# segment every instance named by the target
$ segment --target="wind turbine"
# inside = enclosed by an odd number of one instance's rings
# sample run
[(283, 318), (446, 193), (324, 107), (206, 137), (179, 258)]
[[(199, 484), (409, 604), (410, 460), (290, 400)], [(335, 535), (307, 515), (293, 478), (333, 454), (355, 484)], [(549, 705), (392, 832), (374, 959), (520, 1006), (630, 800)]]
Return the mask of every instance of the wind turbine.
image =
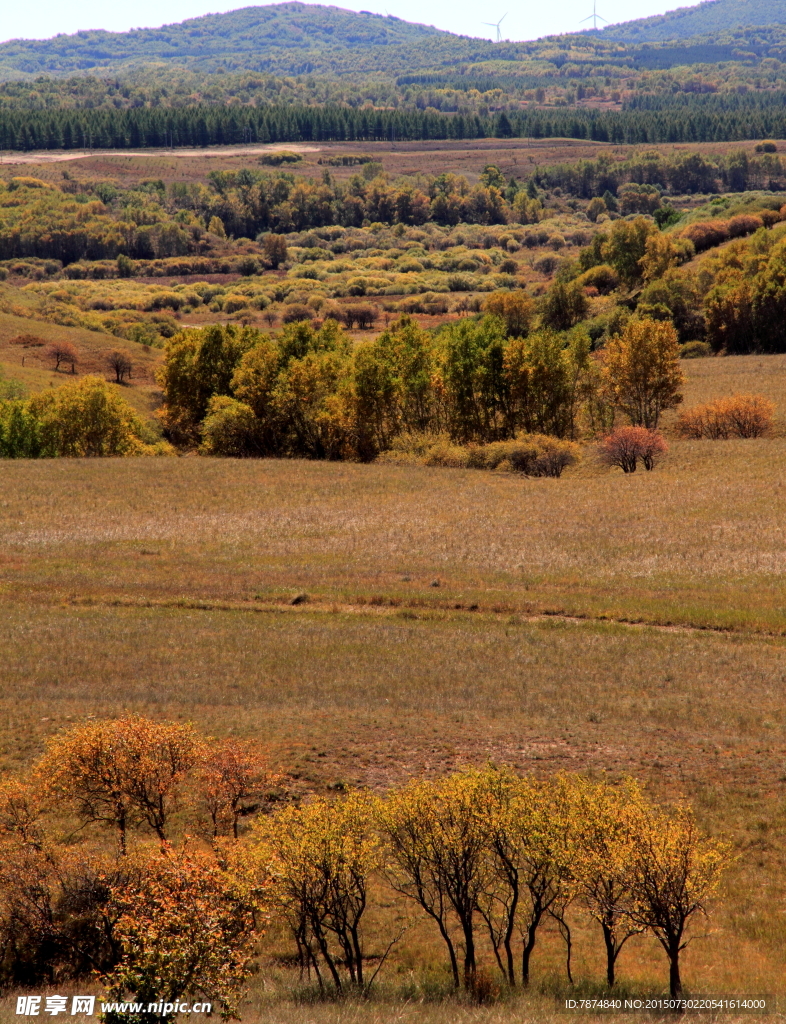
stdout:
[(597, 30), (597, 23), (598, 19), (608, 24), (607, 20), (601, 16), (597, 14), (596, 7), (596, 0), (593, 0), (593, 11), (591, 15), (581, 21), (580, 24), (584, 23), (591, 20), (593, 21), (593, 30)]
[(497, 43), (501, 42), (501, 37), (500, 26), (502, 22), (509, 12), (505, 12), (507, 13), (496, 23), (481, 23), (489, 27), (494, 27), (496, 30), (496, 41)]

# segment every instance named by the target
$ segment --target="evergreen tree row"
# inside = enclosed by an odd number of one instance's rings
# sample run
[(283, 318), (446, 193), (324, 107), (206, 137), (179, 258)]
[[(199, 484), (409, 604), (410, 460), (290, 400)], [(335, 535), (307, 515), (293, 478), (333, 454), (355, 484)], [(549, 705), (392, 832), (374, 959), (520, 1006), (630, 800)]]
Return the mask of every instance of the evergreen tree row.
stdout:
[(733, 141), (765, 137), (786, 138), (786, 107), (741, 102), (732, 109), (722, 105), (673, 105), (654, 110), (636, 108), (617, 112), (568, 109), (535, 109), (491, 117), (406, 110), (360, 110), (336, 106), (284, 106), (233, 108), (198, 105), (178, 109), (140, 108), (122, 110), (0, 111), (0, 150), (191, 147), (231, 144), (349, 141), (382, 141), (506, 137), (536, 138), (563, 137), (620, 143)]

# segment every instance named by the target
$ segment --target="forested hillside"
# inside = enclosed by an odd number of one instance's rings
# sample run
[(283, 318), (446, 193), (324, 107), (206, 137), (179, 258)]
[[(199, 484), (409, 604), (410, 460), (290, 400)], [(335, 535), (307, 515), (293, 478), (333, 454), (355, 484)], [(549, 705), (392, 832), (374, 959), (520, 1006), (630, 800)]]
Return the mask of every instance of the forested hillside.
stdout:
[(433, 66), (442, 63), (478, 60), (490, 56), (494, 45), (486, 40), (462, 37), (427, 26), (412, 24), (395, 17), (345, 11), (337, 8), (291, 2), (278, 5), (247, 7), (224, 14), (209, 15), (154, 29), (139, 29), (124, 33), (86, 31), (42, 41), (16, 40), (0, 45), (0, 68), (6, 73), (58, 73), (162, 60), (207, 70), (218, 66), (290, 73), (398, 70)]
[(662, 15), (608, 26), (600, 32), (601, 37), (632, 42), (649, 42), (683, 39), (715, 33), (723, 33), (741, 27), (786, 24), (786, 6), (779, 0), (706, 0), (696, 5), (680, 8)]
[(500, 43), (457, 35), (393, 17), (296, 2), (252, 7), (191, 19), (181, 23), (117, 33), (94, 30), (42, 40), (11, 40), (0, 45), (0, 79), (24, 79), (41, 75), (82, 74), (100, 69), (103, 74), (128, 74), (134, 69), (155, 64), (204, 72), (245, 70), (283, 75), (400, 75), (439, 69), (461, 77), (496, 76), (535, 78), (563, 73), (579, 77), (621, 69), (679, 66), (724, 61), (748, 63), (770, 57), (780, 58), (786, 50), (783, 31), (776, 28), (786, 20), (784, 9), (772, 0), (712, 0), (662, 16), (608, 27), (600, 32), (585, 32), (526, 42), (504, 41)]
[[(166, 147), (298, 142), (561, 137), (616, 143), (705, 142), (786, 137), (786, 26), (760, 23), (779, 14), (764, 1), (713, 0), (663, 17), (614, 27), (612, 32), (588, 32), (521, 43), (471, 39), (393, 18), (294, 2), (197, 18), (179, 24), (124, 33), (84, 32), (43, 41), (11, 41), (0, 49), (0, 150)], [(664, 41), (642, 42), (654, 24)], [(628, 33), (631, 43), (613, 33)]]

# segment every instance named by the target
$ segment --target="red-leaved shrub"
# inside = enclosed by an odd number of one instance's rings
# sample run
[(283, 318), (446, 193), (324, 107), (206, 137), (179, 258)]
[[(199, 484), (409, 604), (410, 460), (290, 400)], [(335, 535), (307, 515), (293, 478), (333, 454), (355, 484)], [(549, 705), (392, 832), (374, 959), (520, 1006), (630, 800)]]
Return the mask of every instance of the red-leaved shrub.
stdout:
[(658, 458), (669, 449), (659, 430), (635, 426), (627, 426), (616, 429), (603, 439), (600, 448), (600, 459), (610, 466), (617, 466), (627, 473), (635, 472), (639, 461), (648, 470), (652, 470)]

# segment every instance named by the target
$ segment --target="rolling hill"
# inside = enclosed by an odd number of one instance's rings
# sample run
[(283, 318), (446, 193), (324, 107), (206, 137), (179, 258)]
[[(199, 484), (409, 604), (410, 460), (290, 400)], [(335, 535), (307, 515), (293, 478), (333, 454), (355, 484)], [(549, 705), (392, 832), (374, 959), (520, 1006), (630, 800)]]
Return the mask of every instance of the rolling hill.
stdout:
[(209, 15), (153, 29), (139, 29), (123, 33), (84, 31), (71, 35), (62, 34), (47, 40), (13, 40), (0, 45), (0, 75), (60, 74), (165, 61), (198, 70), (244, 69), (285, 74), (390, 70), (396, 72), (434, 66), (440, 63), (489, 59), (495, 48), (488, 40), (472, 39), (393, 17), (346, 11), (339, 8), (291, 2), (276, 5), (247, 7), (224, 14)]
[(768, 56), (786, 59), (786, 0), (711, 0), (657, 17), (616, 24), (603, 29), (525, 42), (505, 41), (499, 44), (367, 12), (354, 13), (337, 7), (306, 4), (294, 1), (270, 6), (252, 6), (151, 29), (138, 29), (128, 32), (85, 31), (44, 40), (13, 40), (0, 44), (0, 81), (93, 74), (105, 77), (125, 75), (139, 68), (186, 69), (202, 75), (214, 72), (262, 72), (280, 76), (305, 75), (411, 75), (430, 71), (445, 75), (554, 75), (565, 65), (588, 65), (588, 73), (603, 65), (631, 68), (658, 68), (735, 61), (755, 63)]
[(724, 35), (739, 28), (786, 24), (786, 2), (782, 0), (706, 0), (698, 5), (676, 9), (663, 15), (611, 25), (597, 33), (600, 38), (610, 39), (635, 43), (681, 40), (717, 34)]

